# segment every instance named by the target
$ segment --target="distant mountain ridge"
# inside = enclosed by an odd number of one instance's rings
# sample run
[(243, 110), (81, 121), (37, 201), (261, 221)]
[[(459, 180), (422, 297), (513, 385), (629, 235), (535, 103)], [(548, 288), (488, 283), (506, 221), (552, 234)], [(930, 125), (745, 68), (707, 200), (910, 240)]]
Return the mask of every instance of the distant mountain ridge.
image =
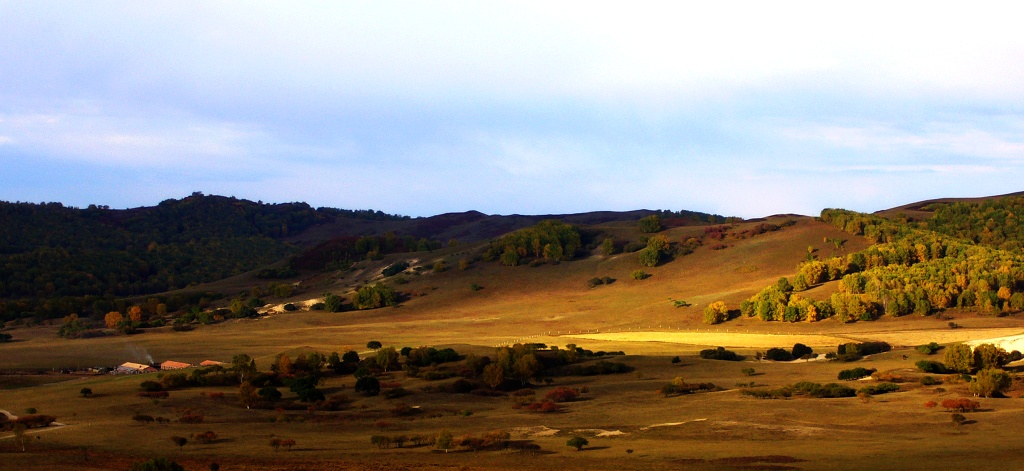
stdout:
[(84, 209), (65, 206), (59, 203), (0, 203), (0, 318), (24, 317), (26, 313), (43, 319), (61, 317), (72, 311), (98, 316), (116, 307), (115, 300), (159, 293), (223, 279), (264, 267), (291, 256), (329, 244), (353, 244), (363, 236), (403, 239), (396, 247), (404, 251), (429, 250), (453, 239), (468, 243), (486, 240), (551, 219), (582, 225), (635, 221), (650, 214), (662, 214), (680, 224), (701, 221), (725, 221), (721, 216), (685, 211), (674, 212), (643, 210), (620, 212), (603, 211), (560, 215), (488, 215), (475, 211), (414, 218), (369, 210), (351, 210), (310, 206), (306, 203), (270, 204), (197, 192), (181, 199), (168, 199), (154, 206), (118, 210), (92, 205)]

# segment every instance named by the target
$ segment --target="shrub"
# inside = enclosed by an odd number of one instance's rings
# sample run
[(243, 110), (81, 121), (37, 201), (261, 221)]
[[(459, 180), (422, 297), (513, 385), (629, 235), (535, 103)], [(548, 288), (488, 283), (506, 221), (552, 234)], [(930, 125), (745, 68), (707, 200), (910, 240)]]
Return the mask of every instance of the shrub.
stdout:
[(579, 451), (585, 446), (589, 444), (589, 442), (585, 437), (575, 436), (566, 441), (566, 446), (572, 447)]
[(353, 296), (352, 303), (356, 308), (361, 310), (378, 308), (386, 306), (392, 306), (398, 303), (398, 296), (394, 289), (386, 285), (379, 283), (373, 285), (360, 287)]
[(604, 284), (604, 282), (601, 278), (597, 277), (593, 277), (587, 281), (587, 284), (588, 288), (593, 288), (600, 285)]
[(199, 443), (204, 444), (210, 444), (215, 442), (218, 437), (216, 433), (212, 431), (205, 431), (207, 432), (199, 433), (194, 435), (194, 440)]
[(638, 223), (639, 230), (643, 233), (654, 233), (659, 232), (662, 228), (660, 220), (658, 216), (653, 214), (648, 216), (641, 218)]
[(915, 366), (921, 371), (926, 373), (941, 374), (947, 373), (947, 370), (944, 364), (939, 362), (926, 360), (922, 360), (915, 363)]
[(740, 361), (744, 358), (734, 352), (727, 350), (723, 347), (718, 347), (714, 349), (705, 349), (700, 352), (700, 356), (702, 359), (706, 359), (730, 361)]
[(633, 270), (630, 275), (633, 279), (638, 280), (643, 280), (649, 278), (651, 275), (642, 270)]
[(774, 361), (790, 361), (795, 360), (790, 350), (782, 349), (784, 348), (773, 347), (766, 351), (763, 357), (766, 359)]
[(941, 381), (940, 381), (935, 378), (931, 376), (923, 376), (920, 380), (920, 384), (924, 385), (925, 386), (931, 386), (941, 384)]
[(963, 413), (966, 412), (974, 412), (980, 408), (980, 403), (966, 398), (961, 398), (957, 399), (946, 399), (941, 402), (941, 406), (948, 411), (955, 411)]
[(380, 383), (378, 379), (372, 376), (364, 376), (357, 380), (354, 388), (356, 392), (369, 396), (375, 396), (379, 394), (380, 390)]
[(163, 389), (163, 385), (161, 383), (151, 380), (147, 380), (140, 383), (140, 388), (144, 391), (151, 392), (160, 391)]
[(778, 389), (745, 389), (741, 391), (741, 395), (750, 396), (759, 399), (783, 399), (788, 398), (792, 395), (792, 391), (787, 388), (780, 388)]
[(152, 392), (140, 392), (136, 393), (136, 397), (142, 397), (156, 399), (164, 399), (169, 397), (169, 392), (165, 391), (156, 391)]
[(953, 413), (951, 416), (951, 420), (954, 424), (959, 425), (957, 426), (962, 425), (967, 422), (967, 420), (965, 416), (959, 413)]
[(726, 305), (723, 301), (717, 301), (708, 305), (704, 310), (704, 323), (714, 325), (723, 322), (728, 319), (728, 309)]
[(563, 387), (559, 387), (545, 394), (545, 399), (554, 402), (567, 402), (572, 401), (578, 398), (580, 394), (578, 389)]
[(641, 250), (637, 254), (638, 260), (641, 265), (647, 267), (653, 267), (657, 266), (661, 259), (661, 251), (649, 246)]
[(836, 383), (830, 383), (823, 385), (816, 383), (803, 381), (790, 386), (795, 394), (804, 395), (817, 398), (831, 398), (852, 397), (856, 395), (856, 390)]
[(407, 269), (411, 265), (406, 261), (399, 261), (383, 269), (382, 272), (383, 276), (388, 277), (395, 275), (402, 272)]
[(561, 406), (551, 401), (546, 401), (542, 402), (536, 402), (526, 405), (527, 410), (534, 412), (539, 412), (550, 413), (555, 412), (561, 409)]
[(147, 461), (134, 463), (129, 469), (129, 471), (185, 471), (184, 467), (174, 461), (170, 461), (162, 457), (157, 458), (153, 458)]
[(889, 382), (884, 382), (876, 385), (866, 386), (858, 390), (858, 393), (863, 393), (871, 395), (877, 395), (892, 392), (898, 391), (899, 387), (897, 384)]
[(204, 416), (200, 414), (196, 413), (187, 413), (179, 417), (178, 422), (184, 424), (199, 424), (203, 422)]
[(400, 398), (406, 396), (410, 394), (410, 392), (401, 387), (386, 389), (382, 394), (384, 398), (389, 399), (393, 399)]
[(813, 349), (801, 343), (796, 343), (791, 350), (791, 354), (793, 358), (802, 358), (813, 354)]
[(133, 421), (139, 422), (144, 424), (148, 424), (154, 422), (155, 418), (149, 415), (139, 414), (135, 414), (132, 418)]
[(854, 380), (869, 376), (877, 370), (873, 369), (868, 369), (860, 367), (852, 369), (844, 370), (839, 372), (837, 379), (842, 380)]
[(741, 369), (742, 373), (748, 376), (752, 376), (756, 373), (754, 368), (748, 368), (750, 367)]
[(298, 310), (298, 308), (295, 304), (291, 303), (288, 303), (283, 306), (284, 311), (294, 311)]
[(935, 353), (942, 348), (940, 345), (935, 342), (930, 342), (932, 343), (917, 346), (916, 350), (922, 354), (931, 355)]
[(658, 393), (664, 397), (668, 397), (676, 395), (690, 394), (699, 391), (713, 391), (718, 389), (718, 387), (712, 383), (695, 383), (689, 384), (684, 381), (681, 377), (677, 377), (671, 382), (664, 385), (659, 389)]
[(674, 364), (676, 364), (681, 362), (681, 360), (679, 356), (675, 356), (671, 359), (671, 363)]

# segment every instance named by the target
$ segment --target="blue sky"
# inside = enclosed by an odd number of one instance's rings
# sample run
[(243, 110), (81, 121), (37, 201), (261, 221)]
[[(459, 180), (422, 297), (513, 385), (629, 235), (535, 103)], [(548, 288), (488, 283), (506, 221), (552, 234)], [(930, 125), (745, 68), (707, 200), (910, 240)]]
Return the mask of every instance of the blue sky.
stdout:
[(200, 191), (270, 202), (306, 201), (316, 206), (375, 209), (416, 216), (475, 209), (488, 213), (531, 214), (640, 209), (686, 209), (749, 217), (788, 212), (816, 215), (824, 206), (873, 211), (928, 198), (995, 195), (1024, 189), (1024, 35), (1019, 34), (1017, 7), (995, 4), (947, 9), (932, 3), (861, 2), (854, 7), (823, 2), (443, 2), (0, 2), (0, 200), (135, 207)]

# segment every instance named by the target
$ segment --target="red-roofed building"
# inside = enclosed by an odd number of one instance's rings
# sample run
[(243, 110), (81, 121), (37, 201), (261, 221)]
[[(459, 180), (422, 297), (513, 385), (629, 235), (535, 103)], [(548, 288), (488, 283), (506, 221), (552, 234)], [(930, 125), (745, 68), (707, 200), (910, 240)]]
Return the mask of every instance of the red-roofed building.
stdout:
[(160, 370), (172, 370), (188, 368), (194, 367), (194, 365), (187, 363), (180, 362), (168, 360), (160, 364)]

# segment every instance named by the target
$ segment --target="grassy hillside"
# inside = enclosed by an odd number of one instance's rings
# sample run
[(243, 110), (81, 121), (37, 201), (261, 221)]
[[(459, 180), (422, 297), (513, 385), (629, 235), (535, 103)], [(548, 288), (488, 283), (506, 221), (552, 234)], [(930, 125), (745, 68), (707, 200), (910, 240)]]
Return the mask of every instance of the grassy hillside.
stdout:
[[(261, 298), (260, 317), (187, 324), (192, 330), (159, 327), (138, 334), (69, 340), (56, 337), (57, 325), (7, 328), (14, 341), (0, 344), (0, 370), (22, 374), (0, 376), (0, 408), (22, 416), (32, 407), (68, 426), (31, 430), (35, 438), (24, 453), (0, 432), (0, 461), (18, 470), (76, 465), (86, 469), (121, 469), (153, 456), (167, 456), (192, 469), (207, 469), (214, 461), (224, 469), (834, 469), (885, 469), (897, 460), (901, 469), (944, 469), (950, 464), (1012, 470), (1019, 450), (1013, 437), (1022, 412), (1014, 400), (1024, 394), (1015, 364), (1003, 366), (1013, 377), (1002, 398), (981, 398), (981, 411), (966, 413), (965, 424), (954, 424), (951, 412), (924, 404), (972, 396), (969, 375), (923, 373), (914, 366), (918, 360), (943, 361), (943, 351), (930, 355), (914, 348), (933, 341), (947, 348), (959, 342), (1023, 334), (1022, 315), (1009, 304), (1017, 285), (996, 311), (955, 305), (895, 316), (875, 285), (889, 272), (912, 281), (970, 266), (977, 260), (1016, 261), (1019, 249), (975, 241), (954, 232), (975, 226), (956, 217), (937, 217), (935, 222), (909, 222), (836, 211), (823, 218), (779, 216), (756, 221), (677, 221), (656, 232), (641, 232), (636, 220), (613, 220), (577, 227), (581, 242), (570, 257), (563, 250), (576, 241), (561, 225), (550, 240), (528, 230), (510, 238), (458, 243), (420, 252), (382, 253), (327, 270), (303, 271), (267, 282), (250, 273), (196, 287), (229, 293), (206, 309), (210, 313)], [(122, 362), (230, 360), (244, 352), (284, 396), (279, 402), (247, 410), (234, 383), (172, 389), (165, 400), (138, 396), (140, 382), (161, 376), (62, 375), (51, 369), (117, 365)], [(842, 261), (843, 272), (789, 293), (820, 304), (842, 298), (883, 306), (872, 322), (832, 315), (815, 322), (770, 322), (738, 312), (742, 304), (785, 277), (793, 281), (809, 262), (829, 263)], [(300, 373), (269, 373), (280, 357), (351, 351), (370, 361), (362, 365), (390, 391), (401, 387), (408, 395), (392, 398), (359, 394), (351, 370), (326, 371), (318, 387), (337, 404), (300, 402), (287, 383)], [(549, 363), (573, 344), (589, 350), (627, 354), (576, 360), (575, 369), (620, 361), (628, 372), (594, 375), (553, 366), (534, 376), (488, 386), (475, 362), (484, 356), (513, 374), (511, 352), (525, 352), (531, 342), (560, 348), (536, 354)], [(877, 369), (876, 377), (839, 383), (854, 390), (894, 382), (896, 392), (826, 399), (795, 395), (788, 399), (754, 399), (742, 391), (780, 391), (804, 382), (835, 383), (840, 371), (856, 367)], [(515, 446), (538, 446), (540, 451), (522, 452), (457, 445), (448, 453), (431, 446), (374, 447), (370, 437), (437, 436), (446, 429), (459, 439), (503, 430)], [(803, 343), (819, 354), (836, 351), (841, 343), (885, 340), (895, 349), (849, 363), (825, 360), (779, 362), (756, 359), (768, 349)], [(419, 368), (377, 368), (370, 340), (394, 347), (450, 347), (471, 358)], [(360, 288), (381, 283), (401, 293), (396, 307), (335, 312), (309, 309), (330, 294), (346, 299)], [(1009, 286), (1017, 266), (982, 265), (964, 272), (965, 291), (980, 293), (981, 281), (994, 274), (990, 288)], [(529, 409), (559, 387), (576, 389), (582, 397), (546, 414)], [(486, 258), (497, 242), (502, 250), (522, 244), (526, 253), (514, 267)], [(638, 250), (663, 237), (667, 244), (656, 266), (643, 266)], [(734, 312), (727, 322), (705, 324), (704, 307), (718, 300)], [(703, 359), (698, 351), (722, 345), (745, 357), (739, 362)], [(658, 392), (673, 381), (691, 386), (711, 383), (707, 391), (665, 396)], [(131, 419), (137, 415), (171, 418), (167, 424), (148, 424)], [(270, 447), (272, 438), (295, 439), (291, 451)], [(542, 247), (558, 239), (563, 256), (546, 256)], [(196, 443), (195, 435), (210, 430), (220, 437), (210, 444)], [(580, 452), (565, 445), (576, 435), (590, 441)], [(201, 425), (177, 420), (191, 413), (205, 416)], [(179, 450), (169, 437), (186, 437), (190, 442)], [(473, 393), (460, 390), (459, 380), (473, 384)], [(94, 397), (80, 397), (81, 388), (91, 388)], [(386, 267), (409, 266), (388, 276)], [(546, 243), (533, 250), (533, 236)]]

